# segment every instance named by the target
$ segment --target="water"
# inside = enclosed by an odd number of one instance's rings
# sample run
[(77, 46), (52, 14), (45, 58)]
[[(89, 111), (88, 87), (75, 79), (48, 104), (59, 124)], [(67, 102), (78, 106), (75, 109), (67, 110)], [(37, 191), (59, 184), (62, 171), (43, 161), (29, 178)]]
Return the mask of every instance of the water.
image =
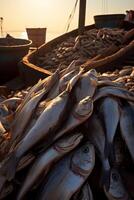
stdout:
[[(7, 33), (16, 38), (28, 39), (26, 31), (8, 31), (3, 33), (5, 34), (3, 36), (5, 37)], [(59, 36), (60, 35), (62, 34), (55, 32), (47, 32), (46, 35), (46, 42), (47, 42)]]

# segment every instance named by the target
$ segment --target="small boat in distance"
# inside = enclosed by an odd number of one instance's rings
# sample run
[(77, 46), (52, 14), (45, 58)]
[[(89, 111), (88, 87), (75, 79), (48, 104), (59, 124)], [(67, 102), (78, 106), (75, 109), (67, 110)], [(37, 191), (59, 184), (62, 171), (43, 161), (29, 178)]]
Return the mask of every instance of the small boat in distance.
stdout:
[(7, 35), (5, 38), (0, 38), (0, 84), (2, 84), (6, 81), (10, 80), (18, 75), (18, 68), (17, 66), (19, 61), (28, 53), (30, 45), (32, 44), (32, 41), (24, 39), (20, 39), (16, 38), (13, 37), (8, 34)]

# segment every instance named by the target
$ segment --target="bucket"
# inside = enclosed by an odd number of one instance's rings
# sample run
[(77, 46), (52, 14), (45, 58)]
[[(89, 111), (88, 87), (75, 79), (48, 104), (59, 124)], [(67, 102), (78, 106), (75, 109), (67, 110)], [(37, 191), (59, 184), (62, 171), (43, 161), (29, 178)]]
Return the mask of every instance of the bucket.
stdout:
[(94, 16), (95, 24), (96, 28), (120, 28), (120, 27), (122, 24), (124, 20), (125, 16), (125, 14), (109, 14), (107, 15), (98, 15)]
[(32, 47), (38, 47), (45, 43), (46, 39), (46, 30), (48, 29), (44, 28), (26, 28), (26, 30), (28, 37), (29, 40), (32, 40)]
[(31, 46), (32, 42), (31, 40), (22, 39), (14, 38), (6, 39), (8, 38), (0, 38), (0, 84), (4, 84), (3, 83), (12, 79), (17, 76), (19, 72), (18, 70), (18, 66), (17, 66), (19, 61), (27, 54), (28, 54), (29, 48)]

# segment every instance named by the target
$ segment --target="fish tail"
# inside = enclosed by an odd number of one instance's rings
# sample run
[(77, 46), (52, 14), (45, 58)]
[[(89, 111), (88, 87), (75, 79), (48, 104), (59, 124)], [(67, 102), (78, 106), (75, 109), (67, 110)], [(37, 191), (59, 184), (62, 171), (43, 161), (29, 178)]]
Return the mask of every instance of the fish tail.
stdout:
[(17, 164), (18, 164), (18, 160), (15, 155), (14, 153), (11, 153), (7, 159), (3, 162), (2, 167), (0, 170), (0, 177), (1, 175), (3, 176), (7, 179), (6, 180), (10, 181), (14, 178), (16, 170)]
[(110, 184), (110, 169), (104, 169), (102, 170), (101, 181), (100, 182), (102, 186), (105, 186), (107, 192), (109, 190)]

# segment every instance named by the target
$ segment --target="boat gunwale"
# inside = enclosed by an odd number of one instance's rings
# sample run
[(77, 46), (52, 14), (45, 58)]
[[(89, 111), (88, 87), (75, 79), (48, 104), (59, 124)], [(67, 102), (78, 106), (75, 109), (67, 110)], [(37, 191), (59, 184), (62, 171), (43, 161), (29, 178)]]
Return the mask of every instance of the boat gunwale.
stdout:
[[(53, 73), (48, 70), (42, 68), (32, 63), (31, 64), (32, 59), (35, 59), (38, 55), (42, 53), (42, 49), (44, 54), (48, 51), (53, 48), (54, 44), (56, 44), (56, 45), (60, 42), (62, 42), (70, 36), (77, 36), (78, 34), (78, 29), (74, 29), (76, 30), (73, 30), (69, 32), (59, 36), (48, 42), (41, 45), (40, 47), (26, 55), (27, 56), (24, 56), (21, 62), (22, 65), (26, 67), (28, 67), (43, 73), (44, 74), (49, 75), (53, 75), (51, 74)], [(86, 31), (96, 28), (95, 25), (96, 24), (92, 24), (84, 27)]]
[[(0, 45), (0, 50), (3, 50), (1, 51), (6, 50), (10, 50), (23, 49), (23, 46), (25, 48), (31, 46), (32, 42), (32, 40), (24, 39), (14, 38), (15, 41), (23, 41), (28, 42), (26, 44), (22, 44), (8, 45)], [(5, 38), (0, 38), (0, 40), (3, 39), (7, 39)]]

